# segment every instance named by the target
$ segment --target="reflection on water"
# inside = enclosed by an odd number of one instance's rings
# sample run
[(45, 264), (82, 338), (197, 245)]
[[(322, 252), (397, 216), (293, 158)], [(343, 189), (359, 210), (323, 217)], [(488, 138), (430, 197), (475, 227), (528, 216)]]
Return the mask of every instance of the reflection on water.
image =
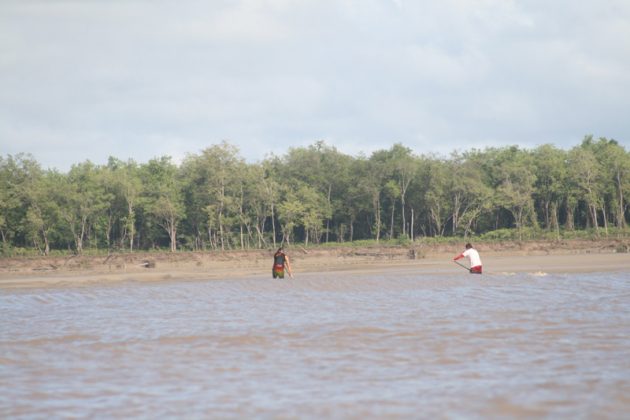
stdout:
[(396, 272), (380, 275), (303, 275), (293, 280), (242, 279), (226, 281), (115, 284), (110, 286), (0, 291), (0, 379), (0, 417), (336, 417), (583, 417), (620, 418), (630, 412), (630, 282), (626, 273), (565, 275), (451, 276), (418, 277)]

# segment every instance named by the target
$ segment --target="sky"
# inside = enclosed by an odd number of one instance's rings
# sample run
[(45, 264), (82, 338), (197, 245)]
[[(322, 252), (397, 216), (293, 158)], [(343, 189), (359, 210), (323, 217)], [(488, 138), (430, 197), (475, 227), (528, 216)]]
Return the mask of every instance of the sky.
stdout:
[(274, 154), (283, 155), (289, 147), (305, 147), (322, 140), (347, 155), (362, 156), (401, 143), (417, 154), (447, 155), (452, 152), (516, 145), (526, 149), (549, 143), (566, 150), (579, 144), (585, 135), (615, 139), (630, 151), (630, 1), (624, 0), (217, 0), (0, 0), (0, 156), (30, 153), (44, 167), (65, 171), (84, 160), (104, 165), (109, 156), (143, 162), (168, 154), (176, 162), (224, 140), (238, 148), (242, 157), (253, 163)]

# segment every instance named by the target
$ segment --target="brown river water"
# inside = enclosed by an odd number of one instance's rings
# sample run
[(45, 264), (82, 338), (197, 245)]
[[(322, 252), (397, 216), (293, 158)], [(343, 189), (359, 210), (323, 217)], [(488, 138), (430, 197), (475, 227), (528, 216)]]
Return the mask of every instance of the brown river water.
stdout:
[(630, 277), (629, 273), (452, 275), (419, 276), (413, 272), (393, 270), (381, 273), (305, 274), (293, 279), (246, 278), (208, 281), (128, 282), (109, 285), (0, 290), (0, 418), (530, 418), (630, 418)]

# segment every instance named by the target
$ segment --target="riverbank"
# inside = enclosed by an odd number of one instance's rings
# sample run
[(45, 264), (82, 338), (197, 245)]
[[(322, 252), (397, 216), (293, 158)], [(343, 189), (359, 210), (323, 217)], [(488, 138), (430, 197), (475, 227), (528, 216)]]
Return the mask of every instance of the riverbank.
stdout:
[[(245, 251), (112, 254), (108, 256), (26, 257), (0, 259), (0, 288), (75, 286), (131, 281), (205, 280), (250, 277), (269, 278), (273, 249)], [(538, 241), (491, 243), (478, 244), (477, 248), (481, 253), (486, 274), (493, 274), (527, 272), (540, 274), (566, 272), (630, 271), (630, 240), (600, 239), (551, 242)], [(296, 279), (303, 273), (330, 272), (373, 272), (381, 270), (413, 271), (422, 274), (443, 274), (466, 273), (462, 268), (452, 263), (452, 257), (462, 251), (462, 245), (430, 245), (416, 244), (412, 246), (388, 247), (319, 247), (315, 248), (289, 247), (288, 251)]]

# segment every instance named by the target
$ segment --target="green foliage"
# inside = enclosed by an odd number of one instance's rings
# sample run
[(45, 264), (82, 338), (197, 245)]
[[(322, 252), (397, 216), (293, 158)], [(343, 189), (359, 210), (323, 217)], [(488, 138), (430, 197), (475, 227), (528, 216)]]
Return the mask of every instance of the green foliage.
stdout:
[(410, 238), (405, 234), (401, 234), (396, 240), (396, 244), (400, 246), (407, 246), (411, 244), (412, 243)]
[(400, 143), (367, 156), (351, 157), (320, 141), (308, 147), (290, 148), (284, 156), (270, 156), (258, 163), (245, 163), (236, 147), (224, 142), (188, 156), (179, 166), (165, 155), (142, 164), (110, 157), (104, 166), (87, 161), (73, 166), (68, 173), (45, 170), (29, 155), (0, 157), (0, 252), (4, 255), (24, 255), (88, 253), (141, 250), (219, 250), (275, 247), (279, 241), (308, 246), (404, 246), (451, 243), (472, 238), (476, 241), (551, 240), (608, 237), (628, 238), (627, 220), (630, 215), (630, 154), (616, 140), (587, 136), (580, 144), (566, 151), (547, 144), (530, 151), (515, 146), (454, 153), (449, 157), (419, 156)]

